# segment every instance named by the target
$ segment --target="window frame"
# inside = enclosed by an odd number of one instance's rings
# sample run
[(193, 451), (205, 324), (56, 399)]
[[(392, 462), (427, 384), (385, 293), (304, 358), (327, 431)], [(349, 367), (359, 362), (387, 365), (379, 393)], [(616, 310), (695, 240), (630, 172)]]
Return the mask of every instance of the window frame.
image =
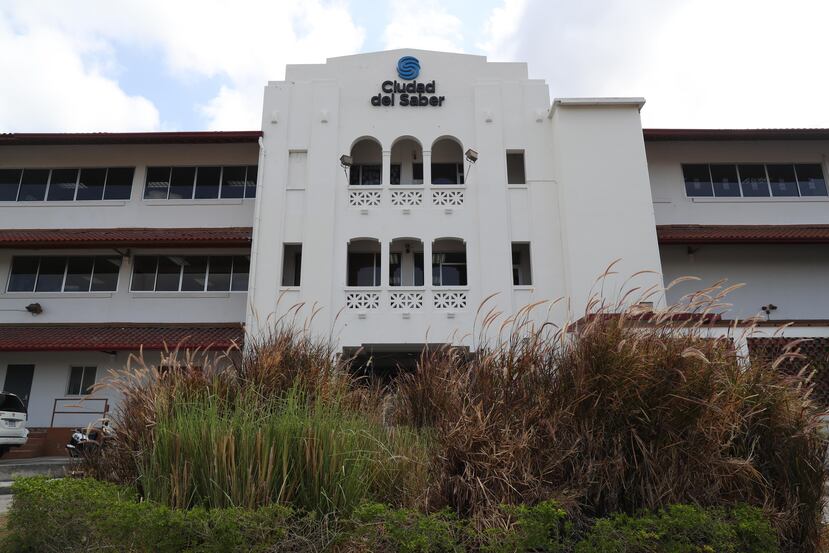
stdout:
[[(50, 167), (4, 168), (4, 169), (21, 171), (18, 180), (17, 189), (14, 200), (0, 200), (0, 205), (9, 205), (13, 203), (52, 203), (58, 205), (71, 205), (78, 202), (125, 202), (131, 199), (136, 166), (90, 166), (62, 167)], [(48, 174), (43, 199), (37, 200), (21, 200), (20, 195), (23, 178), (27, 170), (46, 170)], [(85, 170), (92, 170), (99, 169), (105, 170), (104, 183), (100, 199), (78, 199), (78, 193), (81, 174)], [(130, 183), (130, 196), (126, 198), (106, 198), (109, 181), (109, 175), (111, 169), (127, 169), (132, 170), (132, 179)], [(50, 201), (49, 196), (53, 183), (53, 175), (55, 171), (76, 171), (72, 199), (60, 200), (54, 199)]]
[[(184, 253), (182, 254), (138, 254), (131, 257), (131, 268), (129, 292), (135, 294), (213, 294), (236, 293), (247, 293), (249, 288), (250, 268), (250, 254), (241, 253), (223, 254), (210, 254)], [(179, 264), (177, 290), (157, 290), (159, 271), (159, 260), (163, 257), (173, 258), (206, 257), (204, 276), (204, 284), (201, 290), (182, 290), (185, 264)], [(228, 288), (220, 290), (208, 290), (211, 263), (212, 258), (226, 257), (231, 259), (231, 266), (228, 281)], [(153, 290), (134, 290), (135, 276), (135, 259), (140, 258), (153, 258), (155, 262), (155, 269), (153, 275)], [(236, 270), (236, 257), (248, 257), (248, 284), (244, 290), (233, 290), (234, 277), (238, 274)]]
[[(70, 365), (69, 368), (65, 389), (66, 390), (65, 397), (85, 397), (93, 395), (92, 387), (94, 387), (97, 382), (97, 366), (77, 365)], [(81, 376), (79, 382), (78, 393), (73, 393), (70, 389), (72, 382), (72, 374), (75, 369), (81, 369)], [(87, 393), (83, 393), (86, 389), (83, 384), (86, 374), (90, 370), (93, 372), (92, 383), (89, 387)]]
[[(120, 275), (123, 262), (121, 256), (110, 255), (24, 255), (12, 256), (11, 263), (6, 284), (4, 289), (6, 294), (110, 294), (117, 293), (120, 282)], [(37, 286), (40, 274), (41, 266), (41, 261), (43, 257), (48, 258), (64, 258), (63, 276), (61, 281), (60, 290), (44, 291), (37, 291)], [(88, 258), (92, 260), (92, 269), (89, 275), (89, 289), (85, 291), (79, 290), (66, 291), (65, 289), (68, 272), (69, 260), (74, 258)], [(13, 270), (15, 258), (37, 258), (37, 269), (35, 273), (33, 288), (30, 290), (9, 290), (10, 285), (14, 274)], [(99, 258), (110, 258), (119, 260), (119, 268), (115, 278), (115, 288), (112, 290), (92, 290), (94, 282), (96, 262)]]
[[(206, 202), (255, 200), (258, 187), (259, 169), (257, 164), (227, 164), (221, 165), (203, 164), (201, 165), (170, 165), (146, 166), (142, 196), (142, 201), (157, 202)], [(172, 175), (173, 169), (190, 169), (194, 169), (193, 181), (189, 198), (170, 198)], [(197, 198), (196, 193), (199, 175), (199, 169), (219, 168), (219, 176), (217, 197)], [(243, 195), (239, 197), (223, 197), (222, 193), (224, 188), (224, 168), (244, 168), (244, 180)], [(148, 177), (150, 169), (168, 169), (166, 196), (162, 198), (147, 198), (147, 191)], [(256, 179), (253, 186), (248, 186), (250, 170), (256, 167)], [(249, 196), (248, 191), (253, 189), (253, 195)]]
[[(827, 173), (823, 162), (774, 162), (740, 161), (738, 162), (695, 162), (691, 163), (680, 162), (680, 171), (683, 175), (682, 181), (684, 197), (693, 202), (739, 202), (743, 201), (752, 202), (819, 201), (829, 201), (829, 182), (826, 177)], [(684, 167), (690, 165), (705, 165), (708, 169), (712, 190), (712, 196), (695, 196), (689, 195), (684, 176)], [(711, 171), (711, 165), (733, 165), (737, 176), (740, 196), (717, 196)], [(774, 195), (768, 169), (768, 165), (791, 165), (795, 178), (794, 182), (798, 195)], [(742, 174), (739, 167), (748, 165), (755, 165), (763, 167), (768, 195), (756, 196), (746, 196), (743, 192)], [(797, 166), (805, 166), (817, 166), (822, 174), (824, 183), (827, 193), (820, 195), (803, 195), (801, 191), (801, 181), (798, 175)]]

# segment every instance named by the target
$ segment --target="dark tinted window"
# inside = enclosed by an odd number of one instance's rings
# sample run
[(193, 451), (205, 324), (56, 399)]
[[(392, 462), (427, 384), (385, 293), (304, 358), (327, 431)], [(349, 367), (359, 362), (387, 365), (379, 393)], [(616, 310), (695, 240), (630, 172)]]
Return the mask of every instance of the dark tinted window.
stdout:
[(79, 169), (56, 169), (51, 171), (51, 176), (49, 184), (47, 199), (49, 201), (70, 201), (74, 200)]
[(798, 188), (793, 165), (787, 164), (768, 164), (767, 168), (771, 189), (772, 196), (799, 196)]
[(197, 171), (195, 194), (194, 198), (201, 199), (210, 199), (219, 197), (219, 191), (221, 171), (221, 167), (199, 167)]
[(726, 165), (717, 165), (711, 164), (710, 170), (715, 196), (720, 197), (740, 197), (741, 195), (739, 183), (737, 175), (736, 166), (732, 164)]
[(230, 289), (230, 285), (232, 269), (232, 258), (227, 256), (215, 256), (210, 258), (209, 265), (209, 272), (207, 288), (208, 291), (226, 291)]
[(222, 177), (221, 198), (243, 198), (244, 196), (246, 183), (245, 179), (246, 171), (245, 167), (224, 167)]
[(744, 197), (765, 197), (769, 196), (769, 190), (765, 170), (765, 166), (761, 164), (745, 164), (738, 166), (742, 192)]
[(412, 165), (413, 177), (413, 181), (416, 183), (423, 183), (423, 163), (413, 163)]
[(249, 274), (249, 256), (233, 256), (233, 273), (230, 291), (246, 291), (248, 286)]
[(257, 166), (248, 166), (247, 168), (246, 183), (245, 198), (256, 198), (256, 188), (258, 168)]
[(135, 256), (133, 263), (133, 272), (131, 288), (134, 291), (154, 291), (157, 262), (157, 257), (153, 256)]
[(29, 292), (34, 291), (39, 261), (39, 257), (23, 256), (21, 257), (14, 257), (12, 265), (11, 277), (9, 282), (8, 291), (13, 292)]
[(179, 289), (181, 270), (180, 258), (161, 256), (158, 259), (158, 267), (155, 291), (178, 291)]
[(95, 258), (93, 275), (91, 289), (93, 291), (116, 291), (117, 285), (121, 262), (121, 257), (107, 257), (99, 256)]
[(86, 292), (90, 290), (91, 281), (94, 264), (94, 257), (70, 257), (68, 261), (66, 279), (64, 285), (64, 291), (69, 292)]
[(35, 289), (36, 292), (59, 292), (62, 288), (67, 261), (66, 257), (42, 257), (40, 260), (39, 272)]
[(147, 175), (144, 198), (147, 199), (166, 199), (168, 195), (169, 184), (171, 168), (167, 167), (151, 167), (147, 169)]
[(67, 395), (88, 395), (92, 393), (92, 388), (95, 382), (97, 370), (96, 367), (83, 367), (77, 366), (70, 368), (70, 377), (67, 389)]
[(524, 152), (509, 152), (506, 154), (507, 170), (507, 184), (526, 184), (525, 171)]
[(348, 286), (380, 286), (380, 273), (379, 254), (371, 253), (348, 253)]
[(431, 167), (432, 171), (432, 184), (463, 184), (459, 180), (458, 164), (452, 163), (432, 163)]
[(390, 164), (390, 184), (395, 185), (399, 185), (401, 181), (401, 164)]
[(171, 173), (169, 195), (169, 199), (191, 199), (193, 195), (193, 191), (196, 169), (192, 167), (173, 167)]
[(827, 196), (827, 191), (826, 182), (820, 164), (797, 164), (795, 166), (799, 189), (801, 196)]
[(183, 273), (181, 287), (181, 291), (201, 291), (205, 290), (205, 285), (207, 269), (207, 256), (189, 256), (184, 258)]
[(106, 187), (104, 199), (109, 200), (129, 200), (131, 196), (131, 192), (134, 175), (134, 168), (110, 168), (107, 173)]
[(0, 201), (16, 201), (22, 171), (18, 169), (0, 169)]
[(101, 168), (81, 169), (78, 185), (77, 195), (76, 200), (101, 200), (103, 197), (105, 180), (106, 182), (107, 169)]
[(25, 169), (23, 173), (18, 197), (18, 201), (42, 201), (45, 196), (50, 170), (48, 169)]
[(687, 197), (709, 197), (713, 196), (713, 190), (708, 165), (704, 164), (691, 164), (682, 166)]

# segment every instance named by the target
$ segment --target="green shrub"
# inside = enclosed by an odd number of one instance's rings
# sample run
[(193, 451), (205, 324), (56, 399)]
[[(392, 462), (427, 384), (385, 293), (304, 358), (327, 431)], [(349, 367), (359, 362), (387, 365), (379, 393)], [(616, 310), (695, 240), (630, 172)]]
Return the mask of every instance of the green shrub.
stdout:
[(776, 553), (779, 549), (775, 533), (758, 509), (741, 506), (729, 512), (720, 508), (704, 509), (687, 505), (673, 505), (662, 511), (643, 514), (637, 517), (621, 514), (597, 521), (586, 537), (575, 547), (575, 553)]

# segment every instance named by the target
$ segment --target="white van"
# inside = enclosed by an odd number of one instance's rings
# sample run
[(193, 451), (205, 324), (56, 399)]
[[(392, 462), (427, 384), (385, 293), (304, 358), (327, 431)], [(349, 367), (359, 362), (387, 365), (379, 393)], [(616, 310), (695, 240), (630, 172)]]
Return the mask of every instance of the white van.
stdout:
[(26, 444), (29, 432), (26, 427), (27, 415), (26, 408), (21, 400), (14, 394), (6, 392), (0, 392), (0, 458), (13, 447), (18, 447)]

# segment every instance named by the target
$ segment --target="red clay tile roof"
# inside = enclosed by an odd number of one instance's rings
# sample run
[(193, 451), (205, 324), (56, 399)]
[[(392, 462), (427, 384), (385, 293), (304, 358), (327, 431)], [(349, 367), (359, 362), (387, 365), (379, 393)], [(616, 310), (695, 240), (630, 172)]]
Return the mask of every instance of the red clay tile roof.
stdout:
[(724, 141), (747, 140), (829, 140), (829, 129), (823, 128), (799, 128), (781, 129), (776, 129), (643, 129), (643, 136), (645, 141)]
[(221, 228), (135, 228), (93, 229), (0, 229), (0, 248), (61, 248), (94, 247), (246, 247), (251, 245), (252, 229), (249, 227), (226, 227)]
[(660, 244), (749, 243), (775, 243), (788, 244), (829, 243), (829, 225), (657, 225), (657, 237)]
[(112, 144), (203, 144), (226, 143), (257, 143), (263, 133), (258, 131), (206, 131), (184, 132), (145, 132), (111, 133), (12, 133), (0, 134), (0, 145), (16, 146), (43, 145), (89, 145)]
[(136, 350), (142, 347), (146, 350), (164, 350), (165, 344), (170, 348), (195, 349), (195, 348), (224, 350), (243, 343), (244, 333), (242, 325), (221, 323), (206, 325), (134, 324), (115, 323), (109, 324), (37, 325), (0, 325), (0, 351), (115, 351)]

